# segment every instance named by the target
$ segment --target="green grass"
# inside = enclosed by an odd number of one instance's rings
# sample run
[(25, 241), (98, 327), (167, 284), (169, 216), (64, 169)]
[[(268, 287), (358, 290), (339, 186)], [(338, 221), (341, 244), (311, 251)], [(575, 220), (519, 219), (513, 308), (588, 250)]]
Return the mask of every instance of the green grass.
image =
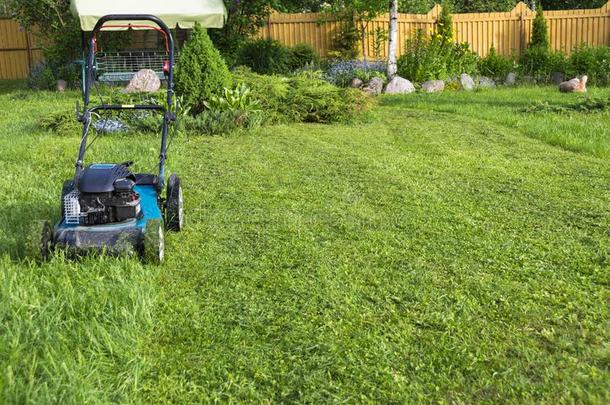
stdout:
[[(72, 108), (76, 94), (12, 93), (0, 97), (1, 194), (0, 235), (0, 402), (198, 402), (203, 401), (406, 402), (608, 402), (610, 398), (610, 211), (609, 118), (607, 114), (525, 114), (520, 111), (537, 100), (571, 104), (576, 98), (555, 95), (549, 88), (384, 98), (368, 123), (355, 126), (290, 125), (265, 128), (241, 136), (209, 138), (190, 134), (175, 141), (169, 163), (185, 183), (187, 230), (167, 236), (167, 261), (162, 267), (144, 266), (136, 260), (92, 259), (76, 262), (57, 257), (40, 267), (21, 260), (24, 228), (34, 218), (57, 218), (59, 187), (72, 172), (79, 134), (57, 135), (40, 131), (35, 123), (42, 115)], [(158, 142), (154, 136), (110, 136), (100, 139), (93, 150), (96, 160), (133, 158), (144, 171), (154, 164)], [(609, 96), (610, 90), (593, 90), (599, 96)]]

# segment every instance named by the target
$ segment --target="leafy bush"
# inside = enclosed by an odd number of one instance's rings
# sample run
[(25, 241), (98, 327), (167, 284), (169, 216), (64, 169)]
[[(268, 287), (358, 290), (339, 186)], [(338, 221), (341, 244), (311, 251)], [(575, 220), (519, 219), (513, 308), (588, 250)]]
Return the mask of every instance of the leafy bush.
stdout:
[(342, 18), (341, 28), (333, 40), (333, 50), (328, 54), (331, 58), (347, 60), (353, 60), (358, 58), (359, 54), (358, 44), (360, 40), (360, 34), (352, 16), (347, 17), (349, 18)]
[(260, 102), (252, 97), (251, 91), (243, 82), (234, 89), (229, 89), (225, 88), (223, 96), (212, 96), (210, 100), (204, 104), (209, 110), (223, 110), (260, 111)]
[(185, 100), (192, 108), (194, 115), (203, 111), (205, 101), (210, 99), (214, 95), (222, 94), (224, 88), (231, 86), (231, 75), (226, 64), (212, 43), (206, 32), (200, 25), (196, 24), (190, 37), (182, 49), (180, 60), (176, 69), (176, 89), (178, 93), (184, 96)]
[(504, 80), (510, 72), (514, 71), (516, 67), (516, 63), (513, 58), (509, 58), (499, 55), (493, 46), (486, 57), (479, 59), (478, 64), (478, 70), (480, 74), (498, 80)]
[(317, 122), (321, 123), (342, 122), (353, 120), (363, 111), (367, 110), (370, 104), (370, 98), (358, 90), (339, 88), (330, 84), (324, 80), (323, 72), (301, 72), (290, 78), (286, 78), (278, 76), (263, 76), (244, 69), (234, 71), (235, 82), (246, 84), (252, 91), (252, 96), (258, 100), (265, 115), (264, 119), (268, 122)]
[(418, 30), (414, 38), (408, 40), (403, 54), (398, 60), (398, 71), (399, 75), (416, 82), (423, 82), (428, 80), (445, 79), (465, 73), (471, 74), (476, 72), (478, 59), (477, 55), (470, 51), (467, 43), (456, 44), (451, 42), (447, 42), (445, 38), (438, 34), (428, 35), (422, 30)]
[(320, 59), (315, 49), (311, 46), (307, 44), (298, 44), (290, 49), (290, 56), (289, 67), (291, 71), (295, 71), (299, 69), (303, 68), (307, 66), (314, 66), (319, 65)]
[(237, 112), (232, 111), (206, 110), (197, 116), (185, 118), (183, 125), (185, 130), (191, 133), (202, 135), (228, 135), (246, 127), (244, 123), (242, 114)]
[(58, 112), (47, 115), (39, 119), (38, 124), (42, 129), (50, 131), (60, 135), (73, 135), (80, 134), (80, 125), (78, 122), (74, 113), (70, 111), (61, 111), (63, 112)]
[(386, 77), (386, 66), (384, 62), (366, 62), (358, 60), (338, 60), (330, 63), (325, 76), (330, 83), (341, 87), (347, 87), (353, 78), (357, 77), (364, 81), (368, 81), (373, 77)]
[(590, 83), (594, 85), (606, 85), (610, 84), (610, 47), (606, 46), (593, 47), (582, 45), (574, 50), (569, 59), (569, 67), (567, 73), (572, 76), (588, 75)]
[(249, 67), (255, 72), (261, 74), (285, 74), (289, 72), (292, 56), (290, 50), (279, 42), (271, 39), (258, 39), (244, 44), (240, 50), (238, 56), (238, 64)]
[(524, 50), (520, 58), (520, 68), (523, 75), (530, 76), (535, 80), (541, 82), (545, 82), (549, 81), (553, 72), (560, 72), (565, 73), (568, 66), (566, 58), (561, 52), (551, 52), (546, 48), (538, 46), (530, 47)]
[(253, 97), (250, 89), (242, 83), (232, 89), (225, 88), (221, 96), (212, 96), (205, 104), (206, 109), (195, 117), (191, 117), (183, 116), (183, 126), (190, 131), (197, 133), (211, 135), (229, 134), (241, 129), (248, 129), (256, 127), (262, 124), (264, 116), (260, 106), (260, 102)]
[(28, 79), (28, 87), (34, 90), (49, 90), (53, 88), (56, 84), (57, 80), (56, 76), (52, 69), (47, 65), (43, 63), (39, 63), (32, 68), (30, 75)]
[(363, 92), (356, 89), (345, 89), (334, 86), (325, 81), (321, 72), (314, 74), (305, 72), (290, 79), (289, 85), (291, 89), (286, 99), (287, 111), (292, 121), (300, 122), (324, 123), (343, 122), (348, 122), (354, 119), (362, 112), (368, 109), (369, 99)]
[(241, 67), (234, 70), (233, 74), (235, 85), (245, 84), (251, 91), (252, 96), (259, 101), (260, 105), (265, 114), (265, 122), (272, 123), (287, 122), (286, 116), (283, 113), (286, 107), (284, 101), (290, 91), (290, 87), (287, 79), (281, 76), (265, 75), (260, 75), (253, 72), (248, 67)]

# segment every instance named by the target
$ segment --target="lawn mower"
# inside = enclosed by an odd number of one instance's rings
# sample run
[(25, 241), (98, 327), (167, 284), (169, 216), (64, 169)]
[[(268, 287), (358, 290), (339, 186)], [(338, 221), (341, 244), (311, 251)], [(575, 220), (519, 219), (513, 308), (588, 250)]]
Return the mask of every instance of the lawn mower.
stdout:
[[(112, 255), (140, 255), (146, 262), (159, 263), (164, 259), (164, 230), (181, 231), (184, 222), (183, 197), (180, 178), (173, 173), (165, 182), (165, 165), (167, 157), (169, 128), (176, 122), (176, 115), (172, 112), (173, 96), (174, 43), (171, 31), (162, 19), (152, 15), (134, 14), (112, 14), (100, 17), (89, 36), (84, 72), (83, 99), (84, 106), (81, 111), (77, 104), (77, 117), (83, 128), (74, 177), (64, 183), (61, 195), (61, 220), (53, 227), (48, 220), (37, 223), (27, 241), (28, 256), (41, 260), (47, 259), (54, 250), (64, 250), (71, 256), (79, 256), (94, 252), (102, 252)], [(125, 105), (105, 104), (90, 106), (90, 96), (96, 73), (95, 55), (96, 49), (96, 35), (109, 23), (115, 26), (126, 21), (151, 22), (159, 29), (166, 41), (169, 59), (163, 62), (162, 70), (167, 83), (166, 105)], [(88, 145), (88, 137), (92, 123), (92, 115), (123, 110), (157, 112), (163, 116), (158, 173), (135, 173), (130, 169), (134, 162), (112, 163), (97, 163), (85, 165), (84, 160)]]

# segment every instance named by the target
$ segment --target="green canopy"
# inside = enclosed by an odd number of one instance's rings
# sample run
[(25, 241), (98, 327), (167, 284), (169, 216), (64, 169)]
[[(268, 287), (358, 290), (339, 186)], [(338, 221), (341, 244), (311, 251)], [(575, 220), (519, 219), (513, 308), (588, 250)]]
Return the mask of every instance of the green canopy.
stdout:
[[(74, 16), (79, 17), (82, 31), (92, 31), (98, 20), (102, 17), (109, 14), (151, 14), (165, 22), (168, 27), (173, 28), (177, 27), (185, 29), (192, 28), (197, 21), (205, 28), (220, 28), (224, 25), (227, 15), (223, 0), (176, 0), (172, 1), (164, 0), (71, 0), (71, 10)], [(127, 21), (122, 22), (117, 21), (110, 25), (131, 24), (133, 29), (147, 29), (137, 25), (151, 24), (148, 22)], [(110, 28), (117, 30), (128, 28)]]

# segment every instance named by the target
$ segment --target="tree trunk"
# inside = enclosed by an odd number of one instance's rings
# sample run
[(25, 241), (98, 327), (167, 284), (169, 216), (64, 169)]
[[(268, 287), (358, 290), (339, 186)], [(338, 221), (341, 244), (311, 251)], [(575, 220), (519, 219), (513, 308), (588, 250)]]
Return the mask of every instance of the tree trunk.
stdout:
[(389, 36), (388, 41), (389, 47), (388, 58), (387, 75), (390, 80), (396, 76), (397, 72), (397, 46), (398, 26), (397, 22), (398, 16), (398, 0), (390, 0), (389, 5), (390, 12), (389, 31)]
[(363, 55), (363, 61), (367, 63), (368, 56), (368, 52), (367, 29), (368, 23), (367, 23), (363, 20), (362, 19), (360, 23), (361, 29), (362, 51)]

